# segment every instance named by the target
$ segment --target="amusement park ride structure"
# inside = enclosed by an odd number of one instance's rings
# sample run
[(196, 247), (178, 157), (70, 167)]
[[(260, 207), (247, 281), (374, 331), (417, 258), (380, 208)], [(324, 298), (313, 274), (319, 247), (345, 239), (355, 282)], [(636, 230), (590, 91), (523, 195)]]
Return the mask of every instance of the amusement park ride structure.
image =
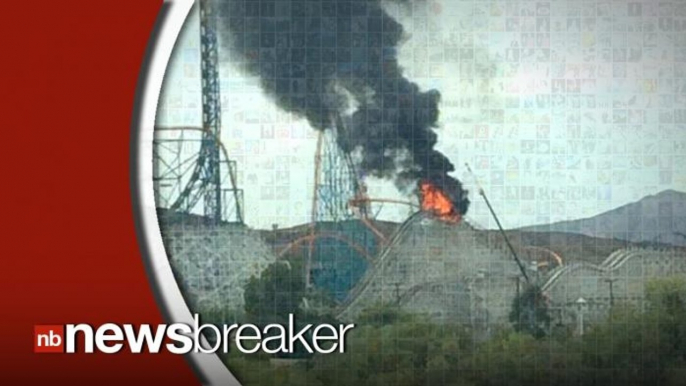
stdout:
[[(202, 127), (157, 127), (155, 141), (155, 180), (159, 206), (163, 206), (174, 213), (192, 213), (201, 214), (218, 224), (223, 222), (244, 223), (243, 203), (243, 191), (238, 187), (237, 164), (232, 160), (221, 141), (222, 124), (221, 119), (221, 97), (219, 75), (219, 60), (217, 28), (217, 17), (211, 0), (198, 1), (200, 20), (200, 50), (202, 110)], [(335, 117), (336, 125), (319, 133), (315, 158), (315, 193), (312, 203), (312, 221), (339, 221), (352, 219), (353, 213), (348, 203), (360, 186), (355, 175), (352, 161), (349, 154), (345, 154), (337, 147), (336, 132), (342, 123), (341, 117)], [(367, 213), (363, 206), (357, 206), (359, 214)]]
[[(202, 114), (202, 127), (156, 127), (154, 143), (154, 181), (157, 207), (166, 209), (169, 214), (189, 214), (202, 215), (208, 225), (231, 224), (245, 225), (243, 197), (243, 190), (238, 187), (239, 178), (236, 164), (222, 143), (221, 100), (219, 76), (219, 46), (217, 28), (217, 16), (211, 0), (201, 0), (197, 3), (200, 17), (200, 51)], [(294, 244), (309, 243), (305, 271), (305, 283), (309, 288), (312, 284), (312, 274), (318, 240), (331, 240), (335, 243), (344, 243), (362, 258), (368, 260), (387, 244), (389, 236), (374, 226), (375, 216), (372, 212), (372, 204), (399, 204), (422, 210), (422, 205), (407, 201), (369, 197), (363, 176), (357, 173), (352, 155), (342, 150), (337, 141), (338, 135), (346, 132), (345, 122), (340, 114), (334, 114), (331, 127), (319, 132), (314, 159), (314, 181), (310, 223), (308, 234), (290, 242), (284, 250), (290, 249)], [(356, 243), (341, 224), (352, 220), (358, 220), (376, 238), (374, 250)], [(529, 279), (514, 250), (510, 247), (525, 279)], [(481, 189), (480, 194), (487, 200)]]
[[(156, 127), (154, 143), (154, 178), (157, 206), (166, 209), (169, 214), (191, 214), (202, 215), (209, 224), (219, 225), (223, 223), (245, 224), (243, 190), (238, 186), (239, 180), (236, 161), (232, 160), (222, 141), (221, 100), (219, 74), (219, 46), (217, 30), (217, 16), (211, 0), (200, 0), (197, 5), (200, 17), (200, 51), (202, 110), (202, 127)], [(414, 204), (391, 200), (373, 199), (367, 196), (363, 178), (356, 173), (351, 155), (341, 150), (337, 143), (338, 130), (345, 130), (343, 120), (340, 115), (334, 115), (332, 127), (319, 131), (314, 159), (314, 181), (310, 228), (307, 236), (295, 242), (309, 241), (311, 251), (317, 238), (331, 238), (331, 230), (319, 229), (318, 224), (323, 222), (336, 223), (357, 219), (363, 222), (379, 240), (384, 241), (386, 236), (372, 225), (368, 218), (372, 203)], [(359, 251), (365, 250), (360, 245), (351, 245)], [(365, 251), (365, 255), (371, 255), (372, 251)]]
[(236, 163), (228, 158), (228, 153), (221, 142), (221, 98), (218, 71), (219, 66), (217, 28), (217, 17), (210, 0), (202, 0), (198, 2), (200, 21), (201, 93), (202, 97), (202, 128), (177, 127), (169, 128), (156, 127), (154, 144), (155, 154), (154, 166), (155, 170), (154, 177), (157, 205), (167, 207), (171, 213), (192, 213), (200, 208), (205, 218), (215, 224), (226, 222), (244, 224), (243, 205), (243, 191), (237, 187)]
[[(219, 74), (219, 50), (216, 15), (211, 0), (199, 0), (197, 4), (200, 17), (200, 38), (202, 117), (202, 127), (156, 127), (154, 142), (153, 178), (157, 206), (172, 217), (178, 214), (181, 219), (190, 214), (199, 215), (203, 221), (201, 244), (205, 246), (206, 239), (219, 233), (215, 227), (235, 224), (227, 227), (245, 229), (243, 191), (238, 185), (241, 179), (235, 162), (222, 142), (221, 101)], [(369, 197), (364, 176), (358, 173), (353, 155), (342, 150), (337, 141), (339, 134), (347, 132), (345, 124), (351, 124), (336, 113), (328, 129), (319, 131), (314, 159), (314, 181), (310, 219), (303, 231), (276, 248), (268, 249), (263, 255), (281, 257), (302, 244), (306, 264), (304, 279), (307, 287), (325, 285), (328, 279), (335, 283), (336, 273), (330, 276), (316, 265), (326, 258), (328, 251), (341, 251), (342, 263), (352, 266), (364, 259), (365, 277), (373, 278), (387, 268), (396, 269), (400, 264), (385, 264), (383, 258), (398, 259), (409, 253), (398, 250), (402, 236), (412, 228), (425, 213), (416, 213), (393, 230), (379, 229), (381, 223), (376, 221), (377, 205), (403, 205), (424, 212), (425, 199), (417, 202)], [(559, 292), (564, 294), (565, 283), (557, 279), (575, 272), (593, 268), (599, 272), (609, 272), (644, 252), (633, 249), (616, 252), (605, 266), (591, 267), (587, 264), (566, 265), (561, 254), (542, 246), (512, 245), (484, 191), (476, 180), (478, 190), (494, 219), (511, 258), (517, 263), (514, 277), (519, 291), (519, 278), (523, 278), (527, 284), (539, 284), (538, 269), (552, 274), (539, 278), (547, 280), (541, 288), (546, 290), (559, 284)], [(364, 281), (349, 267), (345, 267), (348, 281), (342, 290), (348, 291), (350, 300), (370, 287), (371, 279)], [(403, 295), (397, 289), (397, 302), (401, 303), (420, 292), (431, 292), (442, 283), (428, 280), (412, 287)], [(474, 239), (491, 235), (470, 225), (451, 229), (474, 235)], [(459, 245), (450, 257), (472, 258), (472, 251)], [(613, 284), (618, 278), (602, 278), (610, 287), (610, 306), (614, 303)], [(214, 238), (233, 248), (238, 237)], [(660, 256), (660, 261), (671, 259), (676, 264), (684, 259)], [(502, 247), (490, 248), (490, 240), (484, 256)], [(224, 252), (215, 252), (216, 260), (225, 258)], [(649, 251), (651, 257), (664, 251)], [(329, 258), (337, 260), (338, 256), (333, 252)], [(186, 261), (188, 255), (181, 255), (180, 259)], [(432, 254), (433, 244), (426, 249)], [(274, 240), (278, 225), (274, 224)], [(273, 261), (265, 258), (265, 266)], [(213, 280), (222, 280), (217, 276), (212, 276)], [(674, 271), (667, 266), (664, 271)], [(423, 253), (419, 251), (412, 258)], [(334, 271), (339, 268), (332, 264)]]

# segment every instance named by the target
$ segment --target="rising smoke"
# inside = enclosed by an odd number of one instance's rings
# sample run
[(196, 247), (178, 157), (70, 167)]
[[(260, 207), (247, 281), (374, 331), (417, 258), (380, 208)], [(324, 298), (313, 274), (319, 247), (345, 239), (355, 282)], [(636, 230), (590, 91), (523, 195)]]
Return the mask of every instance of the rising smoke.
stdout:
[[(275, 0), (216, 0), (220, 18), (220, 31), (222, 43), (230, 48), (232, 59), (245, 71), (260, 78), (261, 86), (280, 108), (307, 119), (314, 129), (323, 130), (333, 127), (337, 115), (352, 111), (351, 124), (338, 129), (338, 144), (345, 152), (355, 152), (359, 169), (366, 175), (393, 180), (400, 190), (416, 189), (418, 180), (429, 180), (448, 194), (460, 213), (466, 213), (469, 201), (461, 183), (447, 174), (456, 169), (446, 156), (434, 149), (437, 142), (436, 128), (439, 112), (440, 93), (435, 90), (421, 91), (417, 85), (404, 77), (397, 58), (397, 48), (405, 37), (402, 25), (389, 15), (379, 0)], [(393, 0), (411, 6), (411, 0)]]

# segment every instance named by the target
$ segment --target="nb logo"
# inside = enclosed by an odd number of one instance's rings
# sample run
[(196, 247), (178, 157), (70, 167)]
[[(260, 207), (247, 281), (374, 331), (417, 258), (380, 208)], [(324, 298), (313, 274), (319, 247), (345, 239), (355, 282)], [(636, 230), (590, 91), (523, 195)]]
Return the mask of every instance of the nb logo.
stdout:
[(64, 325), (34, 325), (34, 353), (60, 353), (64, 352)]

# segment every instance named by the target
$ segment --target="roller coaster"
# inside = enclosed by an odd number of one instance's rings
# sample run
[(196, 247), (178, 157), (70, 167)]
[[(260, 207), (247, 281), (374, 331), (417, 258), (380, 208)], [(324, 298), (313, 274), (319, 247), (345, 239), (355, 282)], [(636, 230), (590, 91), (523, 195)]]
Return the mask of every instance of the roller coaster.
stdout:
[[(417, 212), (403, 223), (389, 238), (387, 245), (344, 300), (338, 304), (336, 315), (343, 320), (353, 319), (356, 314), (366, 307), (380, 303), (412, 310), (430, 308), (430, 313), (453, 312), (450, 297), (461, 296), (470, 301), (461, 312), (479, 318), (486, 315), (486, 320), (497, 323), (507, 322), (509, 305), (516, 295), (511, 280), (521, 278), (508, 256), (508, 248), (491, 244), (483, 232), (466, 224), (451, 228), (443, 227), (423, 212)], [(590, 321), (608, 311), (616, 301), (643, 304), (647, 281), (661, 277), (686, 274), (686, 249), (677, 247), (646, 248), (636, 245), (615, 249), (599, 264), (583, 261), (583, 254), (565, 262), (559, 254), (549, 249), (538, 246), (518, 246), (519, 253), (529, 250), (538, 254), (532, 257), (530, 269), (546, 267), (534, 280), (548, 300), (551, 311), (573, 324), (579, 306), (576, 301), (582, 297), (586, 300)], [(439, 257), (416, 255), (445, 238), (453, 239)], [(434, 264), (438, 269), (419, 272), (417, 264)], [(502, 264), (509, 265), (509, 270), (498, 269)], [(469, 243), (459, 246), (471, 238), (475, 244)], [(404, 265), (410, 272), (402, 275)]]
[(197, 2), (199, 15), (202, 112), (202, 128), (156, 128), (153, 144), (154, 154), (154, 179), (157, 206), (168, 208), (170, 213), (201, 213), (210, 221), (214, 223), (231, 222), (244, 224), (242, 191), (237, 186), (236, 163), (229, 158), (228, 153), (221, 142), (221, 98), (219, 78), (219, 61), (217, 27), (217, 15), (211, 0), (201, 0)]

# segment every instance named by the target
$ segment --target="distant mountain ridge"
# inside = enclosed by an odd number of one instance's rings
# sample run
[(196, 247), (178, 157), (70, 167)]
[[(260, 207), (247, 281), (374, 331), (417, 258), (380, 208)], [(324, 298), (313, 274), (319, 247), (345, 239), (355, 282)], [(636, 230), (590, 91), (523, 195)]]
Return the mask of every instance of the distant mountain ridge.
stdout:
[(574, 233), (603, 238), (612, 238), (639, 243), (656, 243), (686, 246), (686, 193), (674, 190), (666, 190), (657, 194), (644, 197), (640, 201), (633, 202), (589, 218), (557, 222), (552, 224), (538, 225), (520, 228), (523, 231), (546, 232), (563, 232)]

